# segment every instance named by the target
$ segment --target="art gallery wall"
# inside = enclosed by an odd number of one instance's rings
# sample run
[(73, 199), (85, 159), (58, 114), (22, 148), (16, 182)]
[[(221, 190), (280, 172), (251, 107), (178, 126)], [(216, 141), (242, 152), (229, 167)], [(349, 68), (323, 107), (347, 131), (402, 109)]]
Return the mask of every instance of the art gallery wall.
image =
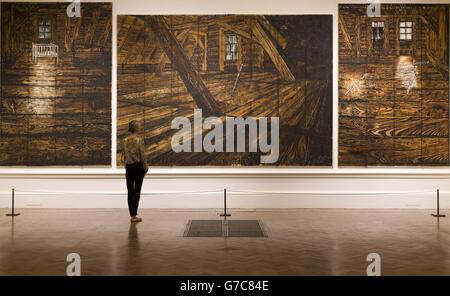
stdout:
[[(116, 95), (117, 79), (116, 49), (117, 41), (116, 15), (134, 14), (329, 14), (333, 16), (333, 166), (326, 168), (262, 168), (256, 167), (174, 168), (152, 168), (144, 184), (143, 207), (171, 208), (197, 207), (216, 208), (221, 206), (222, 198), (221, 190), (226, 187), (229, 191), (229, 206), (239, 208), (254, 208), (265, 207), (296, 208), (300, 207), (315, 208), (339, 207), (348, 208), (430, 208), (434, 206), (436, 188), (441, 189), (442, 207), (450, 207), (450, 167), (433, 168), (429, 167), (412, 168), (407, 167), (349, 168), (338, 168), (338, 3), (364, 3), (364, 1), (337, 1), (333, 0), (311, 1), (306, 0), (298, 1), (240, 1), (236, 0), (224, 1), (181, 1), (115, 0), (113, 6), (112, 123), (117, 121), (117, 99)], [(111, 168), (4, 168), (0, 168), (0, 207), (7, 208), (11, 188), (17, 188), (17, 205), (26, 207), (126, 207), (125, 196), (124, 170), (116, 166), (116, 125), (112, 124), (112, 153)], [(383, 1), (383, 3), (449, 3), (446, 1)], [(298, 192), (305, 193), (300, 195), (280, 194), (267, 194), (272, 192), (291, 193)], [(250, 191), (254, 193), (240, 194), (236, 191)], [(215, 191), (211, 193), (193, 193), (198, 191)], [(42, 191), (40, 194), (25, 191)], [(186, 192), (180, 195), (175, 192)]]

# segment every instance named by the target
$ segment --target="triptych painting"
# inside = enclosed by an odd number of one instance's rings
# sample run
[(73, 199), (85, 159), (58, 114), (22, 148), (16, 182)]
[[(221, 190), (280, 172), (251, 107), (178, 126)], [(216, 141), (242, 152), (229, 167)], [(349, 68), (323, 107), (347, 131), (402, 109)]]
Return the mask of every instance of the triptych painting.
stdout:
[[(147, 161), (153, 166), (332, 166), (333, 128), (338, 129), (337, 152), (339, 167), (402, 166), (449, 166), (449, 5), (381, 4), (378, 15), (369, 14), (368, 4), (340, 4), (338, 17), (338, 61), (333, 61), (333, 22), (331, 15), (117, 15), (117, 58), (117, 121), (112, 123), (112, 3), (81, 3), (79, 16), (68, 15), (68, 3), (3, 2), (1, 6), (0, 166), (109, 166), (113, 162), (123, 166), (123, 140), (127, 135), (128, 124), (132, 119), (141, 122)], [(338, 69), (338, 118), (333, 121), (333, 62)], [(117, 140), (117, 158), (111, 160), (112, 136)], [(112, 124), (117, 125), (117, 135), (112, 135)]]

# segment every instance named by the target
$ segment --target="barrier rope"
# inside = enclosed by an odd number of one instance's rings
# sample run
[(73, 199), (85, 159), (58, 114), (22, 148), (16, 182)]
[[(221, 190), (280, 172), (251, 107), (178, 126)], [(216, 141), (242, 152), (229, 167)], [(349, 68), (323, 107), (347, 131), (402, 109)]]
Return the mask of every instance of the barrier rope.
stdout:
[[(438, 218), (446, 216), (440, 214), (440, 208), (439, 204), (440, 196), (440, 189), (436, 190), (417, 191), (389, 192), (288, 192), (262, 191), (240, 190), (228, 190), (228, 194), (241, 195), (280, 195), (299, 196), (303, 195), (316, 196), (334, 196), (338, 195), (357, 196), (369, 196), (392, 195), (423, 194), (428, 194), (430, 193), (437, 194), (437, 200), (436, 214), (430, 214), (434, 217)], [(85, 195), (120, 196), (126, 196), (127, 192), (92, 192), (80, 191), (76, 192), (70, 191), (56, 191), (34, 190), (18, 190), (14, 188), (12, 191), (12, 213), (6, 214), (13, 217), (21, 214), (19, 213), (15, 213), (14, 198), (15, 194), (19, 193), (26, 194), (40, 194), (63, 195), (80, 195), (87, 194)], [(224, 195), (224, 213), (220, 215), (225, 218), (231, 215), (227, 213), (227, 189), (222, 190), (189, 191), (155, 192), (144, 192), (140, 195), (182, 195), (187, 194), (191, 195), (193, 194), (208, 195), (220, 193)], [(8, 197), (0, 197), (1, 198), (10, 198)]]
[[(25, 190), (15, 189), (15, 193), (29, 194), (36, 193), (57, 195), (55, 194), (74, 195), (80, 195), (84, 194), (91, 195), (127, 195), (127, 192), (94, 192), (80, 191), (76, 192), (70, 191), (56, 191), (34, 190)], [(167, 192), (169, 191), (161, 192), (142, 192), (141, 195), (166, 195), (199, 194), (224, 193), (221, 191), (215, 191), (209, 190), (211, 191), (177, 191)]]
[[(320, 196), (334, 196), (339, 195), (362, 196), (396, 195), (415, 194), (426, 194), (431, 193), (435, 194), (436, 190), (419, 191), (385, 192), (294, 192), (272, 191), (263, 191), (241, 190), (227, 190), (227, 194), (240, 195), (288, 195), (297, 196), (301, 195)], [(127, 195), (127, 192), (98, 192), (80, 191), (76, 192), (72, 191), (58, 191), (36, 190), (25, 190), (15, 189), (15, 193), (29, 194), (33, 194), (35, 193), (56, 195), (60, 194), (65, 195), (97, 195), (102, 196), (109, 195), (120, 196)], [(215, 194), (223, 194), (223, 190), (206, 190), (204, 191), (175, 191), (153, 192), (142, 192), (141, 195), (170, 195)], [(10, 193), (8, 192), (0, 193), (0, 195), (6, 195), (0, 198), (10, 198)], [(445, 193), (443, 190), (441, 193)]]
[(368, 195), (368, 196), (375, 195), (398, 195), (411, 194), (436, 193), (435, 189), (432, 191), (420, 191), (398, 192), (321, 192), (323, 193), (317, 192), (281, 192), (259, 191), (230, 190), (226, 192), (238, 195), (307, 195), (322, 196), (345, 195), (355, 195), (359, 196)]

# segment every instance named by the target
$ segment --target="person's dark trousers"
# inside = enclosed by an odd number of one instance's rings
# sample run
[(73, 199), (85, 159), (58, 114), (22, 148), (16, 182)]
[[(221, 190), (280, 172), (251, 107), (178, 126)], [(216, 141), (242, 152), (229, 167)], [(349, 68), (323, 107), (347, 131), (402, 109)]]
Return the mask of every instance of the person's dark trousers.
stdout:
[(126, 175), (128, 194), (128, 204), (130, 216), (136, 216), (137, 214), (139, 204), (140, 196), (143, 180), (145, 173), (142, 163), (136, 163), (132, 164), (126, 164)]

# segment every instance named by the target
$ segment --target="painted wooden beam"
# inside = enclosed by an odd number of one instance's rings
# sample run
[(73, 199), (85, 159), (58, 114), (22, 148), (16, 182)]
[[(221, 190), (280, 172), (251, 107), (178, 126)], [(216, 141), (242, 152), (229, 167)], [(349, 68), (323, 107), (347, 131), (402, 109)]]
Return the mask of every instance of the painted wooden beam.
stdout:
[(75, 40), (79, 37), (80, 29), (82, 21), (82, 17), (78, 18), (65, 18), (65, 29), (66, 33), (64, 37), (64, 45), (65, 49), (68, 53), (72, 51)]
[(342, 14), (339, 14), (339, 27), (344, 38), (344, 41), (347, 46), (350, 50), (353, 50), (353, 48), (350, 36), (349, 35), (346, 28), (344, 19), (343, 18)]
[(395, 52), (397, 56), (400, 56), (400, 39), (396, 36), (400, 36), (400, 25), (398, 21), (395, 21), (395, 37), (396, 35), (395, 42)]
[(216, 115), (220, 115), (220, 108), (199, 74), (195, 69), (175, 36), (169, 29), (163, 17), (161, 16), (152, 15), (145, 18), (156, 37), (160, 45), (171, 62), (176, 68), (178, 74), (184, 83), (186, 87), (196, 104), (203, 112), (207, 116)]
[(260, 43), (255, 39), (256, 38), (247, 32), (229, 24), (223, 21), (217, 21), (217, 25), (226, 30), (229, 31), (233, 32), (241, 36), (250, 40), (254, 40), (255, 42)]
[[(356, 49), (357, 58), (361, 56), (361, 40), (360, 35), (361, 22), (359, 17), (356, 17), (355, 27), (356, 37), (355, 43)], [(344, 25), (345, 27), (345, 24)]]
[[(127, 42), (130, 31), (131, 31), (135, 28), (133, 28), (136, 24), (138, 20), (138, 18), (134, 16), (126, 16), (127, 18), (128, 19), (123, 21), (125, 22), (131, 19), (132, 19), (132, 21), (126, 30), (127, 31), (122, 33), (122, 30), (125, 31), (123, 27), (121, 27), (119, 32), (119, 37), (122, 37), (122, 39), (117, 41), (118, 44), (117, 49), (118, 47), (118, 52), (121, 52), (125, 44), (127, 44)], [(123, 37), (121, 36), (120, 35), (123, 34)]]
[(257, 18), (259, 22), (270, 34), (278, 44), (281, 48), (285, 49), (287, 45), (287, 41), (286, 40), (282, 35), (270, 22), (265, 16), (257, 16)]
[[(164, 50), (160, 57), (156, 71), (158, 73), (162, 73), (164, 70), (166, 64), (169, 60)], [(174, 33), (174, 35), (178, 41), (179, 37), (180, 39), (181, 37), (180, 44), (183, 49), (185, 43), (187, 39), (189, 30), (187, 29), (184, 30), (179, 33)]]
[(135, 40), (130, 42), (134, 46), (129, 47), (126, 55), (125, 56), (123, 63), (125, 64), (129, 64), (130, 62), (130, 60), (136, 59), (138, 54), (136, 52), (136, 46), (141, 39), (145, 38), (145, 27), (141, 28), (136, 35)]
[(106, 23), (102, 34), (100, 38), (100, 45), (104, 47), (105, 47), (107, 43), (110, 39), (110, 35), (112, 34), (112, 20), (110, 19), (108, 19)]
[(151, 56), (151, 54), (154, 50), (154, 46), (153, 48), (152, 45), (151, 39), (153, 36), (153, 35), (150, 31), (150, 29), (146, 26), (145, 25), (144, 34), (144, 45), (138, 56), (141, 56), (142, 63), (145, 64), (146, 62), (146, 57), (147, 55)]
[(419, 17), (424, 23), (427, 26), (431, 29), (432, 29), (437, 35), (439, 31), (438, 26), (438, 25), (434, 20), (427, 16), (421, 15)]
[(262, 46), (278, 71), (283, 79), (287, 81), (295, 81), (295, 78), (291, 71), (278, 50), (276, 45), (265, 31), (259, 22), (254, 18), (246, 18), (247, 23), (251, 29), (255, 38)]
[(94, 40), (96, 28), (98, 24), (98, 21), (100, 17), (100, 10), (101, 9), (97, 8), (93, 10), (92, 15), (90, 19), (90, 24), (85, 35), (85, 40), (84, 40), (86, 47), (92, 47), (94, 44)]
[[(367, 35), (368, 49), (368, 54), (369, 56), (373, 54), (373, 45), (372, 34), (372, 30), (371, 26), (367, 26), (366, 37)], [(399, 39), (397, 38), (396, 38), (397, 40)], [(398, 36), (397, 34), (396, 36)]]
[[(217, 16), (211, 17), (208, 19), (202, 20), (200, 23), (200, 28), (205, 28), (205, 31), (207, 27), (215, 24), (219, 21), (228, 23), (229, 22), (234, 22), (240, 19), (242, 17), (238, 15), (224, 15), (222, 16)], [(189, 22), (185, 22), (181, 24), (171, 24), (170, 29), (173, 30), (183, 30), (187, 29), (198, 28), (198, 24), (197, 21), (191, 21)]]
[(449, 70), (448, 66), (447, 66), (441, 62), (438, 58), (435, 57), (432, 53), (428, 52), (427, 55), (427, 57), (430, 62), (433, 66), (442, 76), (442, 77), (446, 79), (447, 84), (448, 84)]

